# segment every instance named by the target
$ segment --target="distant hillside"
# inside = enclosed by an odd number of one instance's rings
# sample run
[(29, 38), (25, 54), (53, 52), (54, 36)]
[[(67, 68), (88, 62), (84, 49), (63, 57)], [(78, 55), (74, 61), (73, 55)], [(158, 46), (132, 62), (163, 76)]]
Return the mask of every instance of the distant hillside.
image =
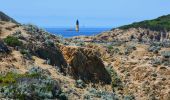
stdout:
[(14, 23), (19, 23), (16, 21), (15, 20), (4, 13), (0, 11), (0, 21), (8, 21), (6, 22), (10, 21)]
[(125, 25), (117, 28), (123, 29), (136, 28), (140, 28), (138, 27), (143, 28), (145, 28), (156, 31), (166, 31), (164, 30), (169, 31), (170, 31), (170, 14), (168, 15), (162, 16), (152, 20), (147, 20), (139, 22), (136, 22), (129, 25)]

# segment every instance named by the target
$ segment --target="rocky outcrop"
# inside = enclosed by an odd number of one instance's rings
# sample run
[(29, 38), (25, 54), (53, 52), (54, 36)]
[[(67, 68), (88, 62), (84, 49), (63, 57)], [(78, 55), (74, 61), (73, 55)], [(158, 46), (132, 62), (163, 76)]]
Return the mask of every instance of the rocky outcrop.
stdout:
[(61, 49), (61, 50), (63, 54), (65, 59), (69, 65), (71, 67), (68, 67), (67, 72), (68, 73), (74, 77), (76, 79), (80, 78), (86, 82), (91, 82), (96, 83), (98, 82), (109, 83), (111, 82), (111, 78), (109, 74), (105, 68), (105, 67), (102, 61), (99, 57), (99, 53), (92, 49), (83, 48), (75, 47), (66, 47), (62, 46)]
[(67, 64), (59, 48), (56, 43), (58, 43), (59, 42), (57, 37), (51, 34), (50, 34), (44, 30), (37, 27), (38, 26), (30, 25), (24, 25), (24, 33), (20, 31), (14, 33), (13, 36), (18, 38), (23, 44), (21, 48), (29, 51), (31, 54), (41, 58), (47, 61), (44, 63), (48, 62), (48, 64), (59, 67), (63, 73), (62, 68), (67, 66)]
[(8, 22), (19, 23), (17, 22), (12, 18), (8, 16), (4, 13), (0, 11), (0, 21), (4, 21)]
[(41, 47), (37, 47), (34, 52), (36, 53), (34, 54), (40, 57), (40, 58), (48, 60), (49, 58), (50, 62), (50, 65), (54, 65), (59, 67), (61, 72), (65, 72), (63, 70), (63, 68), (67, 66), (67, 64), (60, 50), (61, 49), (59, 49), (56, 47), (42, 46)]

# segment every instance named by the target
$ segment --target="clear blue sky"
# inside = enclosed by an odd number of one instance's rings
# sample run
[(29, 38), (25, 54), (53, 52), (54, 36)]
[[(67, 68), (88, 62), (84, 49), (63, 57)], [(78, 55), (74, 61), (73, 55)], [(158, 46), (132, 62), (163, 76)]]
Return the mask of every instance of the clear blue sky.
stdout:
[(170, 0), (0, 0), (0, 10), (6, 13), (10, 16), (17, 20), (18, 22), (25, 23), (32, 23), (42, 27), (57, 27), (61, 26), (68, 27), (75, 27), (73, 26), (75, 23), (76, 19), (79, 19), (80, 21), (81, 26), (90, 27), (114, 27), (138, 21), (142, 21), (142, 20), (155, 18), (162, 15), (170, 14)]

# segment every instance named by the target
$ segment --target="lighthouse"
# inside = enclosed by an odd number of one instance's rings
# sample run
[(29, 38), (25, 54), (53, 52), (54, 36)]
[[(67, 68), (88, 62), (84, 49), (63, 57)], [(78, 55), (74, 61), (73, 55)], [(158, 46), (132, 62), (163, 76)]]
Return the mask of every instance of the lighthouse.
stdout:
[(76, 24), (76, 30), (78, 33), (79, 29), (79, 21), (77, 19)]

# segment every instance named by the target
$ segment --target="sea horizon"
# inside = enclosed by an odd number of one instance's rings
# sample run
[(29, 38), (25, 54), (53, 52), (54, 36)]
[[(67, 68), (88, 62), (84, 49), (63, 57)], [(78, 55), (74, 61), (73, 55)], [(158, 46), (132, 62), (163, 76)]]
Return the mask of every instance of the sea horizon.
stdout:
[(63, 27), (54, 27), (56, 28), (52, 27), (50, 28), (45, 28), (46, 30), (47, 31), (53, 34), (61, 35), (65, 38), (70, 38), (76, 36), (83, 36), (81, 35), (86, 36), (91, 36), (99, 34), (105, 31), (108, 31), (112, 29), (113, 28), (107, 28), (95, 27), (97, 28), (91, 27), (92, 28), (88, 27), (80, 27), (80, 30), (78, 31), (75, 30), (75, 28)]

